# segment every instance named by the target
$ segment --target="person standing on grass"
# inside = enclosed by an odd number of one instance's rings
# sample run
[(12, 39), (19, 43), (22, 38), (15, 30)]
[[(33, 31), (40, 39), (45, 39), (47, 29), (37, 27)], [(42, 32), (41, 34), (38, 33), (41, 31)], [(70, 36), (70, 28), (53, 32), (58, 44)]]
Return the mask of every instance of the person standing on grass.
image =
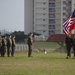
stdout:
[(2, 37), (0, 32), (0, 54), (1, 56), (1, 52), (2, 42)]
[(73, 49), (74, 55), (73, 60), (75, 57), (75, 35), (74, 33), (73, 44)]
[(71, 34), (70, 34), (66, 36), (65, 45), (66, 43), (67, 53), (67, 58), (66, 56), (67, 59), (71, 57), (71, 53), (69, 52), (71, 52), (72, 42)]
[(15, 48), (15, 43), (16, 45), (15, 40), (15, 36), (12, 36), (12, 45), (11, 54), (12, 58), (14, 56)]
[(11, 50), (12, 46), (12, 44), (11, 35), (9, 35), (7, 39), (7, 55), (9, 58)]
[(32, 57), (31, 54), (32, 54), (32, 50), (33, 38), (33, 33), (29, 33), (28, 38), (28, 57)]
[(1, 56), (4, 57), (5, 56), (6, 48), (7, 43), (6, 38), (5, 36), (2, 36), (2, 43), (1, 52)]

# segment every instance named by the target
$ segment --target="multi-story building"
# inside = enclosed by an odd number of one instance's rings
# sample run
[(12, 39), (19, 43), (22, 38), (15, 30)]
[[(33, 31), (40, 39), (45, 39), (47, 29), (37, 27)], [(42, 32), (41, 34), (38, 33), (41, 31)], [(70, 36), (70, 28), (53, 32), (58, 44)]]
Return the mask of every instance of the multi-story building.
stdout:
[(72, 0), (72, 12), (75, 8), (75, 0)]
[(47, 37), (52, 34), (62, 34), (63, 32), (63, 25), (62, 25), (64, 20), (68, 17), (73, 9), (74, 9), (75, 5), (75, 0), (25, 0), (25, 34), (29, 34), (27, 33), (32, 32), (40, 33), (46, 37)]
[(48, 4), (48, 0), (34, 0), (34, 32), (44, 34), (42, 35), (48, 36), (49, 34), (48, 35), (49, 28), (48, 30), (49, 26), (48, 28), (49, 24), (49, 20), (48, 13), (49, 15)]

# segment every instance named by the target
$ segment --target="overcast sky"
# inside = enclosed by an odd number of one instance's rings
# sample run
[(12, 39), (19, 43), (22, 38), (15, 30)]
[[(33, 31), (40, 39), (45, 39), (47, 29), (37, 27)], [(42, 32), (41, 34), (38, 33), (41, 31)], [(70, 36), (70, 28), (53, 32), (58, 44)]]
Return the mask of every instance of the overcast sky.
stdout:
[(11, 32), (16, 31), (24, 31), (24, 0), (0, 0), (0, 30), (4, 30), (4, 29), (8, 31), (13, 31)]

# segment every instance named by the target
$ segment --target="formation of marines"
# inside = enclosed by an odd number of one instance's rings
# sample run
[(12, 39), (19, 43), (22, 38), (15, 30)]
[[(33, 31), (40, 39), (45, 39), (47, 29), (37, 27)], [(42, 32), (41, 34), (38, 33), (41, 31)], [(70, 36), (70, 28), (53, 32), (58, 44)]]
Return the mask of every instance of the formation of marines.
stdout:
[[(8, 57), (10, 57), (11, 54), (12, 58), (14, 56), (15, 48), (15, 36), (7, 35), (9, 36), (5, 36), (3, 35), (2, 37), (0, 33), (0, 35), (0, 56), (2, 57), (6, 56), (5, 55), (6, 52)], [(66, 38), (65, 42), (67, 51), (67, 57), (65, 58), (69, 59), (71, 56), (71, 48), (73, 47), (74, 54), (73, 59), (75, 58), (75, 34), (73, 38), (72, 39), (71, 35), (67, 35)], [(28, 57), (32, 57), (31, 54), (32, 56), (32, 51), (33, 37), (33, 33), (29, 33), (28, 38), (28, 43), (27, 41), (28, 47)]]
[(0, 56), (3, 57), (5, 56), (5, 53), (7, 53), (7, 55), (9, 58), (11, 54), (12, 58), (14, 56), (15, 46), (15, 36), (10, 36), (12, 35), (5, 36), (4, 34), (2, 37), (0, 33)]

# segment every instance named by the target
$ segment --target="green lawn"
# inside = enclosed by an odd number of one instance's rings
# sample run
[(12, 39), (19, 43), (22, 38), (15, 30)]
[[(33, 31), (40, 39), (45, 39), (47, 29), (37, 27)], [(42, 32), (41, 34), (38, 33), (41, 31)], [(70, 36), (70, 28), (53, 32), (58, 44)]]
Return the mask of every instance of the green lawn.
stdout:
[(47, 48), (54, 49), (55, 49), (60, 47), (58, 43), (56, 42), (34, 42), (34, 44), (33, 44), (35, 48), (46, 48), (49, 49)]
[[(4, 56), (6, 57), (0, 57), (0, 75), (75, 75), (75, 59), (69, 58), (71, 59), (66, 59), (66, 54), (64, 53), (50, 53), (46, 54), (40, 53), (33, 53), (33, 57), (29, 58), (27, 57), (27, 53), (24, 53), (20, 52), (22, 53), (15, 53), (15, 57), (10, 57)], [(72, 55), (73, 57), (73, 54)]]
[(33, 47), (34, 51), (36, 51), (36, 49), (40, 51), (41, 48), (43, 51), (44, 47), (46, 51), (50, 53), (53, 52), (65, 52), (64, 48), (63, 50), (58, 49), (61, 47), (57, 42), (34, 42)]

